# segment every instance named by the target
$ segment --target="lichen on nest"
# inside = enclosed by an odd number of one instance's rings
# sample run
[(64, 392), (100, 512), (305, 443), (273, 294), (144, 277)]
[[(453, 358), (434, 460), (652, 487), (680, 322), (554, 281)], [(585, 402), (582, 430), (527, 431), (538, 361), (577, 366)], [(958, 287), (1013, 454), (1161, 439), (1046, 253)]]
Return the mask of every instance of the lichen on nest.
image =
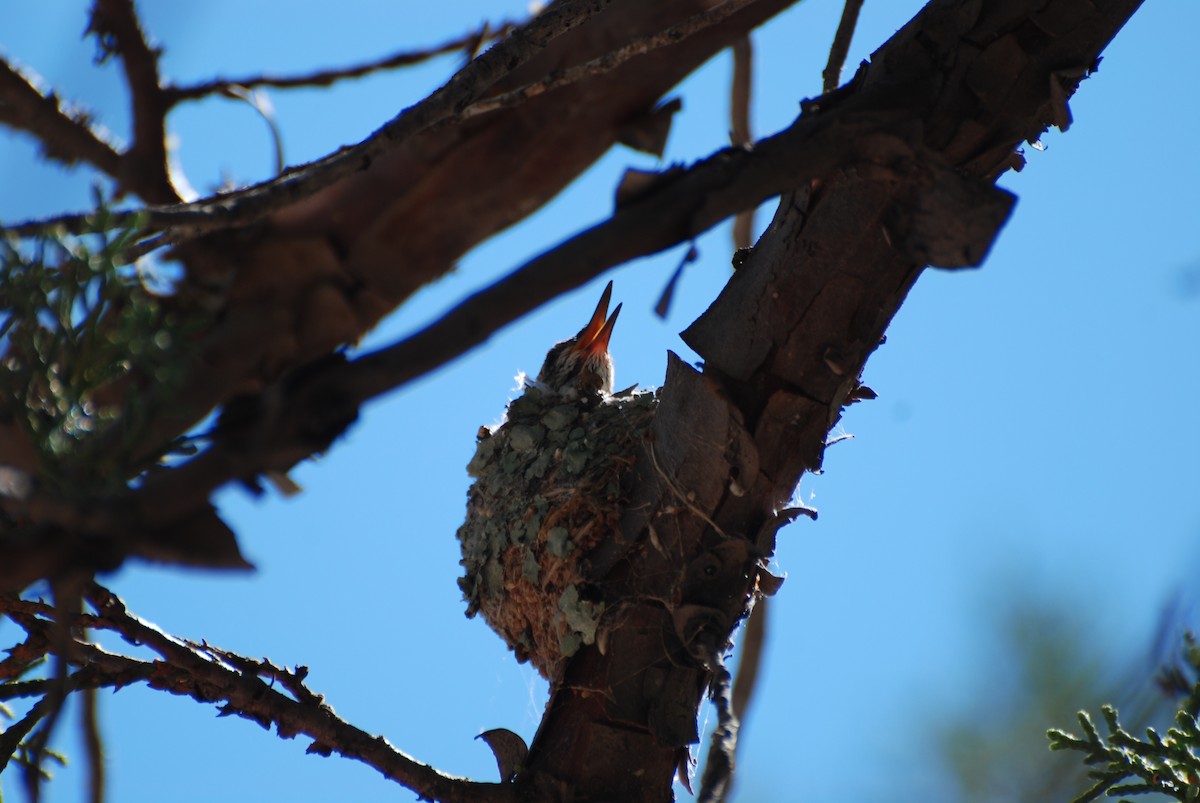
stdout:
[(521, 662), (528, 660), (550, 681), (558, 677), (564, 662), (583, 645), (593, 643), (604, 606), (587, 575), (589, 553), (604, 540), (617, 537), (625, 482), (651, 423), (658, 401), (653, 391), (567, 400), (532, 385), (509, 405), (504, 423), (494, 430), (482, 429), (468, 472), (476, 479), (468, 493), (466, 520), (458, 531), (465, 575), (459, 580), (471, 617), (479, 613), (508, 644)]

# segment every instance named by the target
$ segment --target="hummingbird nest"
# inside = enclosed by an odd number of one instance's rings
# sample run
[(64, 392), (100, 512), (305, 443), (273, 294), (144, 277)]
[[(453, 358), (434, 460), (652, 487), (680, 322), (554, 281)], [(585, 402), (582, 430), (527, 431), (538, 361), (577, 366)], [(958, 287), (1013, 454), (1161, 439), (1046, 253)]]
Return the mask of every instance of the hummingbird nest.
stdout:
[(533, 385), (509, 405), (505, 421), (497, 429), (480, 429), (476, 452), (467, 470), (476, 479), (468, 494), (466, 521), (458, 530), (465, 576), (459, 580), (472, 618), (478, 612), (507, 643), (521, 662), (529, 661), (551, 682), (559, 677), (564, 662), (583, 645), (594, 643), (604, 607), (589, 575), (589, 553), (604, 540), (619, 537), (619, 523), (629, 474), (658, 405), (654, 392), (566, 399)]

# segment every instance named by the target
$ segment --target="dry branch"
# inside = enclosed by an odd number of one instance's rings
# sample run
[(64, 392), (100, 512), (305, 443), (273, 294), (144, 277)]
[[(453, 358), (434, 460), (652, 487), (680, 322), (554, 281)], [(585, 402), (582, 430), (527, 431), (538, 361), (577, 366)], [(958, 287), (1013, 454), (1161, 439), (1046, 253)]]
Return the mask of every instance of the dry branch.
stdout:
[[(193, 202), (113, 213), (114, 224), (126, 225), (138, 218), (146, 235), (170, 231), (174, 244), (210, 232), (246, 226), (298, 201), (354, 171), (368, 165), (396, 143), (426, 131), (436, 133), (475, 117), (514, 107), (530, 99), (590, 78), (605, 75), (635, 57), (679, 42), (729, 18), (757, 0), (727, 0), (723, 4), (693, 16), (664, 31), (644, 37), (567, 70), (484, 99), (474, 99), (501, 75), (496, 71), (501, 57), (491, 58), (489, 69), (480, 69), (477, 76), (467, 75), (473, 61), (440, 89), (378, 130), (370, 138), (324, 159), (286, 170), (281, 177)], [(20, 222), (0, 229), (20, 237), (55, 228), (76, 234), (87, 230), (87, 213)], [(525, 27), (516, 30), (543, 44), (584, 22), (588, 15), (572, 16), (534, 37)], [(510, 71), (537, 53), (528, 45), (513, 49), (505, 63)], [(613, 0), (602, 0), (599, 9)], [(534, 20), (541, 21), (549, 12)]]
[(846, 0), (830, 51), (827, 64), (822, 74), (823, 80), (823, 92), (831, 92), (838, 87), (841, 75), (857, 23), (858, 16), (864, 0)]
[(306, 74), (290, 76), (256, 75), (239, 78), (219, 78), (187, 86), (166, 86), (163, 91), (168, 103), (172, 105), (216, 95), (223, 95), (236, 88), (247, 90), (258, 88), (288, 89), (331, 86), (340, 81), (364, 77), (379, 72), (420, 64), (442, 55), (462, 52), (468, 61), (474, 58), (482, 44), (505, 36), (517, 27), (515, 23), (504, 22), (496, 26), (486, 24), (478, 30), (436, 46), (414, 51), (401, 51), (379, 59), (345, 67), (321, 70)]
[[(506, 803), (516, 800), (512, 785), (474, 782), (445, 775), (392, 747), (383, 737), (368, 734), (342, 720), (324, 700), (305, 685), (306, 667), (290, 670), (267, 661), (248, 658), (204, 643), (173, 637), (128, 611), (123, 601), (104, 588), (93, 583), (85, 594), (97, 613), (65, 616), (55, 607), (0, 594), (0, 614), (9, 616), (43, 647), (45, 655), (62, 657), (78, 668), (69, 678), (69, 689), (119, 688), (141, 681), (156, 689), (220, 706), (221, 714), (242, 717), (267, 728), (274, 727), (281, 738), (309, 737), (313, 740), (305, 752), (327, 756), (334, 752), (362, 762), (427, 799), (452, 803)], [(80, 628), (110, 631), (133, 643), (147, 646), (159, 657), (149, 660), (113, 653), (88, 640), (74, 636), (65, 648), (55, 648), (52, 630), (65, 623)], [(49, 686), (26, 683), (20, 691), (45, 696)], [(20, 683), (0, 687), (9, 693)]]
[[(251, 438), (224, 442), (179, 469), (157, 472), (147, 479), (143, 490), (102, 501), (59, 498), (45, 489), (30, 499), (8, 499), (4, 506), (13, 513), (41, 523), (37, 532), (12, 533), (0, 544), (1, 587), (20, 588), (37, 576), (51, 576), (83, 549), (95, 564), (115, 567), (128, 555), (149, 552), (164, 560), (243, 566), (233, 538), (206, 502), (209, 491), (232, 478), (252, 479), (266, 463), (283, 468), (324, 447), (350, 419), (361, 401), (404, 382), (466, 348), (514, 316), (493, 317), (497, 310), (527, 311), (530, 299), (546, 300), (558, 289), (575, 286), (605, 267), (635, 255), (641, 246), (613, 248), (634, 221), (634, 215), (620, 215), (619, 225), (594, 235), (606, 262), (573, 257), (570, 244), (550, 259), (535, 260), (533, 279), (538, 270), (557, 275), (551, 287), (522, 295), (521, 304), (509, 305), (504, 298), (529, 287), (530, 272), (524, 272), (496, 292), (461, 307), (433, 331), (455, 335), (428, 353), (429, 335), (367, 358), (362, 366), (309, 368), (305, 373), (304, 392), (284, 394), (286, 405), (268, 402), (270, 425), (259, 410), (246, 425), (265, 426)], [(729, 31), (708, 29), (684, 42), (682, 56), (677, 48), (651, 56), (674, 77), (749, 24), (780, 6), (760, 3), (736, 17), (739, 28)], [(197, 416), (224, 399), (221, 389), (230, 379), (202, 376), (169, 402), (176, 412), (182, 399), (195, 404)], [(287, 299), (278, 292), (260, 298), (243, 294), (247, 321), (258, 327), (271, 320), (267, 306)], [(474, 190), (486, 204), (486, 214), (443, 219), (477, 224), (488, 215), (510, 215), (511, 205), (489, 203), (491, 186)], [(241, 347), (225, 346), (228, 353), (248, 362), (264, 347), (264, 335), (279, 336), (268, 330)], [(632, 88), (651, 98), (660, 90), (642, 88), (614, 74), (611, 86), (622, 96)], [(547, 122), (534, 128), (545, 133), (562, 124), (557, 106), (546, 106)], [(617, 118), (619, 112), (589, 98), (585, 108)], [(186, 406), (179, 419), (162, 419), (163, 427), (188, 425)], [(304, 321), (306, 336), (321, 328)], [(270, 262), (271, 275), (281, 274), (280, 264)], [(439, 244), (464, 240), (437, 236)], [(457, 191), (460, 185), (451, 180), (444, 187)], [(298, 405), (289, 399), (294, 395), (307, 399)], [(313, 439), (314, 423), (323, 436)], [(513, 140), (501, 136), (510, 151)], [(163, 438), (179, 430), (163, 429)], [(570, 265), (570, 271), (559, 271), (556, 266)], [(225, 323), (239, 319), (229, 312)], [(659, 248), (675, 241), (667, 236)], [(586, 126), (591, 137), (599, 128)], [(613, 18), (624, 25), (630, 17)], [(338, 340), (324, 340), (326, 349)], [(469, 337), (460, 337), (463, 325)], [(182, 491), (174, 497), (168, 488)], [(644, 64), (637, 74), (649, 72)]]
[[(753, 87), (753, 47), (751, 38), (747, 36), (732, 46), (733, 66), (730, 93), (730, 132), (731, 144), (736, 147), (746, 148), (751, 147), (753, 140), (750, 118), (750, 110)], [(752, 244), (754, 215), (754, 208), (739, 211), (734, 221), (732, 236), (735, 249), (747, 248)]]
[(69, 165), (84, 161), (111, 175), (118, 175), (121, 163), (121, 154), (107, 133), (92, 124), (90, 115), (65, 103), (55, 93), (41, 89), (42, 81), (31, 74), (27, 68), (19, 69), (7, 61), (0, 59), (0, 122), (14, 129), (25, 131), (37, 137), (43, 152), (47, 157)]
[(445, 122), (452, 123), (515, 106), (533, 97), (577, 83), (583, 79), (606, 74), (633, 58), (681, 41), (709, 27), (721, 23), (757, 0), (726, 0), (721, 4), (697, 14), (664, 30), (638, 39), (608, 52), (601, 56), (538, 81), (532, 82), (499, 95), (474, 102), (465, 108), (454, 118)]
[[(128, 226), (140, 213), (147, 234), (168, 230), (177, 238), (189, 238), (208, 232), (250, 225), (272, 213), (298, 201), (356, 171), (362, 170), (396, 143), (421, 132), (436, 123), (453, 117), (508, 71), (529, 60), (556, 37), (583, 23), (614, 0), (569, 0), (547, 11), (465, 66), (444, 85), (421, 102), (403, 112), (358, 145), (347, 147), (319, 160), (290, 169), (275, 179), (192, 203), (114, 213), (113, 223)], [(37, 233), (51, 226), (73, 233), (86, 232), (88, 213), (20, 223), (0, 229), (20, 236)]]
[[(875, 54), (871, 64), (847, 88), (807, 108), (836, 131), (846, 119), (859, 122), (860, 151), (874, 155), (855, 167), (841, 167), (785, 196), (771, 226), (714, 304), (683, 336), (704, 361), (703, 375), (672, 359), (654, 426), (655, 461), (646, 455), (636, 469), (642, 478), (622, 528), (622, 547), (609, 557), (604, 603), (621, 609), (603, 652), (588, 647), (571, 661), (530, 749), (529, 770), (519, 781), (535, 786), (539, 777), (572, 778), (572, 791), (588, 799), (668, 800), (669, 788), (627, 782), (631, 755), (643, 779), (669, 779), (695, 734), (695, 709), (714, 676), (704, 648), (728, 639), (754, 592), (764, 558), (773, 552), (779, 517), (803, 472), (820, 468), (826, 437), (847, 404), (864, 395), (857, 377), (927, 262), (964, 265), (981, 260), (1012, 202), (991, 184), (1021, 143), (1058, 119), (1051, 83), (1093, 61), (1139, 4), (1136, 0), (1096, 3), (1089, 15), (1055, 15), (1039, 2), (993, 6), (945, 1), (932, 3)], [(707, 515), (680, 516), (662, 471)], [(682, 557), (665, 558), (654, 542), (674, 544)], [(578, 689), (608, 689), (608, 696), (579, 694)], [(1078, 81), (1059, 88), (1069, 96)], [(648, 602), (665, 601), (665, 613)]]
[[(353, 418), (361, 402), (405, 382), (529, 308), (538, 293), (554, 295), (625, 259), (683, 241), (755, 199), (785, 193), (774, 222), (712, 308), (684, 336), (706, 362), (703, 375), (672, 359), (651, 444), (636, 467), (642, 479), (622, 523), (624, 538), (591, 555), (609, 613), (603, 651), (585, 647), (569, 664), (514, 787), (481, 785), (470, 792), (499, 798), (654, 801), (669, 800), (671, 778), (697, 737), (695, 713), (730, 634), (745, 612), (784, 515), (780, 513), (804, 471), (819, 468), (828, 432), (846, 404), (864, 396), (858, 374), (926, 263), (954, 266), (979, 264), (1013, 200), (990, 183), (1015, 162), (1014, 148), (1054, 122), (1067, 121), (1066, 100), (1138, 1), (1100, 0), (1078, 14), (1070, 3), (1022, 2), (992, 5), (937, 0), (888, 43), (850, 85), (808, 104), (798, 123), (750, 151), (726, 150), (687, 171), (673, 173), (618, 209), (609, 221), (564, 243), (408, 340), (353, 361), (322, 360), (228, 411), (209, 450), (184, 466), (148, 476), (144, 493), (85, 503), (33, 495), (9, 512), (64, 538), (109, 534), (117, 548), (103, 557), (118, 561), (140, 545), (128, 534), (212, 514), (202, 499), (221, 481), (287, 466), (328, 444)], [(306, 691), (300, 674), (148, 630), (113, 600), (93, 592), (103, 623), (138, 635), (200, 699), (219, 699), (241, 716), (274, 723), (282, 735), (309, 734), (319, 746), (346, 744), (355, 757), (392, 767), (418, 790), (449, 788), (448, 796), (467, 789), (350, 728)], [(22, 553), (46, 533), (4, 544), (38, 572), (61, 570), (60, 555)], [(266, 240), (337, 200), (336, 194), (272, 219), (275, 231), (250, 233)], [(451, 336), (446, 352), (423, 354), (432, 332)], [(358, 265), (363, 239), (348, 237), (344, 266)], [(131, 667), (77, 643), (96, 665)], [(500, 92), (545, 78), (514, 72)], [(280, 364), (292, 366), (311, 353), (299, 349)], [(291, 695), (266, 687), (263, 676), (275, 678)]]
[[(25, 501), (9, 501), (11, 515), (26, 517), (68, 534), (86, 535), (107, 560), (119, 563), (127, 553), (144, 550), (144, 537), (213, 519), (208, 496), (227, 482), (290, 469), (296, 462), (324, 449), (357, 417), (358, 408), (366, 401), (400, 387), (485, 341), (492, 333), (558, 295), (583, 284), (614, 265), (685, 242), (740, 210), (852, 164), (879, 163), (879, 168), (898, 155), (898, 141), (890, 137), (849, 137), (848, 132), (870, 130), (849, 118), (803, 117), (792, 127), (749, 150), (731, 149), (719, 152), (687, 171), (666, 175), (656, 188), (616, 212), (611, 219), (578, 235), (524, 265), (494, 285), (469, 297), (431, 326), (395, 344), (347, 362), (338, 359), (323, 361), (238, 411), (237, 424), (218, 429), (209, 448), (178, 467), (153, 471), (138, 489), (107, 500), (68, 500), (44, 488)], [(44, 563), (23, 550), (42, 551), (44, 560), (70, 553), (56, 540), (44, 537), (38, 544), (0, 542), (0, 563), (44, 572)], [(20, 588), (38, 574), (13, 573), (0, 578), (6, 588)], [(214, 521), (203, 526), (220, 538), (223, 532)], [(872, 116), (869, 128), (880, 123)]]

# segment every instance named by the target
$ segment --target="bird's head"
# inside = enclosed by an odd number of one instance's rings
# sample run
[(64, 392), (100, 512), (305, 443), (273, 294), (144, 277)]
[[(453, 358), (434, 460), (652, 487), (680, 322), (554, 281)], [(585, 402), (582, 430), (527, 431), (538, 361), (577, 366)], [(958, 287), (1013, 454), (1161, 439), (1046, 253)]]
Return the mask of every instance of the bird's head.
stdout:
[(589, 322), (576, 336), (558, 343), (551, 348), (536, 380), (551, 391), (560, 395), (578, 397), (598, 393), (611, 394), (613, 390), (614, 366), (608, 348), (614, 325), (621, 308), (619, 303), (610, 316), (606, 317), (612, 291), (612, 282), (609, 282)]

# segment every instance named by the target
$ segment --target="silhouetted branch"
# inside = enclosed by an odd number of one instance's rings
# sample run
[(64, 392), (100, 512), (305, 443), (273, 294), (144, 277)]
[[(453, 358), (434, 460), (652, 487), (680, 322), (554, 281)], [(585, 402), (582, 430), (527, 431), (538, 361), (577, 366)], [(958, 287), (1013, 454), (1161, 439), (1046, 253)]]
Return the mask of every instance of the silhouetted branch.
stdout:
[[(587, 21), (608, 7), (614, 0), (572, 0), (554, 5), (463, 67), (443, 86), (384, 125), (364, 141), (304, 165), (293, 168), (271, 180), (192, 203), (143, 209), (146, 234), (170, 229), (178, 237), (189, 237), (213, 231), (248, 225), (368, 166), (371, 162), (399, 143), (446, 119), (455, 117), (481, 97), (495, 82), (539, 53), (550, 41)], [(70, 233), (81, 233), (87, 228), (87, 214), (24, 222), (0, 230), (22, 236), (36, 234), (52, 224)], [(130, 224), (138, 211), (113, 212), (112, 223), (118, 226)]]
[(448, 119), (445, 123), (454, 123), (501, 109), (516, 106), (532, 97), (575, 83), (585, 78), (609, 72), (632, 58), (680, 41), (728, 18), (757, 0), (727, 0), (722, 4), (695, 15), (665, 30), (636, 40), (587, 62), (499, 95), (472, 103), (454, 118)]
[(856, 26), (859, 13), (863, 4), (863, 0), (845, 0), (843, 11), (830, 52), (828, 62), (822, 74), (823, 80), (823, 92), (827, 93), (832, 91), (838, 87), (840, 78)]
[(104, 744), (99, 725), (97, 693), (95, 688), (87, 688), (82, 691), (82, 727), (87, 758), (89, 799), (93, 803), (103, 803), (105, 795)]
[[(326, 756), (336, 753), (362, 762), (427, 799), (463, 803), (506, 803), (515, 799), (512, 785), (475, 782), (445, 775), (392, 747), (384, 738), (368, 734), (339, 718), (323, 699), (304, 684), (307, 668), (286, 669), (264, 659), (250, 659), (205, 643), (174, 637), (129, 612), (123, 601), (98, 584), (90, 584), (85, 595), (97, 613), (63, 617), (54, 607), (0, 595), (0, 610), (32, 634), (62, 625), (107, 630), (151, 649), (159, 658), (148, 660), (112, 653), (82, 638), (73, 638), (63, 657), (53, 645), (51, 652), (80, 667), (65, 687), (70, 689), (124, 686), (133, 681), (145, 681), (153, 688), (205, 702), (219, 704), (222, 715), (232, 714), (276, 730), (282, 739), (304, 734), (313, 740), (306, 752)], [(26, 718), (0, 737), (0, 743), (6, 744), (14, 730), (31, 729), (36, 719), (45, 715), (45, 697)]]
[[(745, 148), (751, 146), (753, 138), (750, 122), (750, 105), (752, 96), (753, 76), (753, 47), (751, 37), (747, 36), (735, 43), (731, 50), (733, 65), (730, 94), (730, 137), (732, 146)], [(751, 246), (754, 215), (754, 209), (741, 210), (735, 218), (732, 232), (733, 242), (735, 250)]]
[(732, 707), (731, 698), (732, 681), (730, 674), (722, 661), (715, 655), (710, 658), (708, 665), (713, 674), (709, 686), (709, 696), (717, 710), (718, 722), (711, 736), (711, 742), (696, 799), (700, 803), (719, 803), (725, 800), (732, 787), (739, 730), (739, 721)]
[(163, 97), (158, 68), (159, 52), (149, 45), (139, 22), (132, 0), (95, 0), (88, 29), (98, 37), (105, 56), (116, 55), (120, 58), (130, 94), (132, 119), (133, 143), (123, 156), (122, 171), (115, 176), (123, 187), (133, 191), (151, 203), (174, 203), (182, 200), (169, 179), (166, 146), (166, 116), (169, 106)]
[(70, 165), (83, 161), (114, 177), (119, 172), (122, 158), (117, 146), (110, 142), (108, 132), (93, 125), (89, 114), (66, 104), (53, 92), (40, 88), (41, 80), (25, 67), (19, 68), (0, 58), (0, 122), (14, 129), (28, 132), (37, 138), (46, 157)]
[(742, 637), (742, 648), (732, 694), (732, 707), (734, 714), (744, 721), (746, 713), (753, 698), (756, 688), (765, 644), (767, 627), (769, 620), (769, 597), (763, 596), (758, 599), (746, 622)]
[(188, 86), (169, 86), (163, 89), (167, 103), (173, 105), (214, 95), (226, 94), (233, 88), (252, 89), (262, 87), (285, 89), (309, 87), (328, 87), (339, 81), (362, 77), (378, 72), (415, 65), (440, 56), (462, 51), (468, 59), (474, 58), (481, 44), (503, 37), (516, 28), (516, 24), (507, 21), (494, 28), (486, 24), (478, 30), (436, 46), (417, 51), (401, 51), (380, 59), (345, 67), (315, 71), (304, 75), (288, 76), (259, 75), (233, 79), (219, 78)]
[[(611, 267), (691, 239), (739, 211), (851, 165), (889, 177), (922, 161), (900, 137), (885, 132), (893, 125), (902, 133), (908, 124), (907, 113), (887, 110), (887, 93), (861, 93), (857, 105), (802, 116), (787, 130), (759, 142), (753, 150), (725, 149), (686, 170), (671, 169), (637, 198), (618, 208), (611, 218), (537, 257), (493, 285), (469, 297), (430, 326), (390, 346), (349, 361), (334, 359), (306, 368), (241, 411), (239, 426), (220, 426), (209, 448), (177, 467), (152, 471), (138, 489), (81, 504), (40, 489), (27, 500), (3, 500), (11, 513), (74, 535), (88, 534), (93, 550), (105, 544), (107, 560), (119, 561), (138, 546), (138, 534), (166, 531), (181, 525), (211, 527), (210, 492), (234, 479), (252, 480), (266, 471), (285, 471), (312, 454), (324, 451), (356, 417), (361, 404), (411, 381), (485, 341), (493, 333), (554, 298), (589, 281)], [(3, 580), (15, 589), (38, 576), (35, 568), (65, 551), (45, 536), (38, 543), (0, 541), (0, 563), (29, 568)], [(19, 560), (8, 553), (13, 549), (28, 550)], [(924, 169), (945, 173), (948, 168), (926, 165)], [(42, 562), (27, 553), (45, 552)]]

